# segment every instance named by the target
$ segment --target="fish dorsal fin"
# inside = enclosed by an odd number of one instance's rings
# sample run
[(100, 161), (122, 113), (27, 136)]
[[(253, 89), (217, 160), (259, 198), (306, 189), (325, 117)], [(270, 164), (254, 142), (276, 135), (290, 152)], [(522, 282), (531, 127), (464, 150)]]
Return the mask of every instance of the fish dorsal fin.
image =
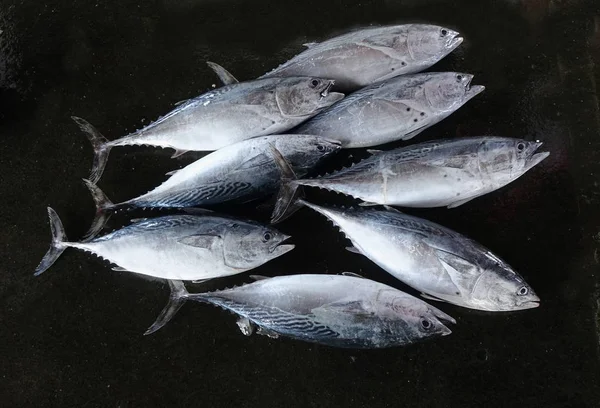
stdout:
[(197, 235), (192, 235), (184, 237), (179, 239), (178, 242), (182, 244), (194, 247), (208, 250), (212, 250), (215, 245), (219, 243), (222, 239), (219, 235), (200, 234)]
[(173, 170), (166, 173), (164, 174), (167, 176), (171, 176), (175, 174), (179, 171), (179, 169), (177, 170)]
[(375, 155), (383, 152), (382, 150), (374, 149), (367, 149), (367, 152), (372, 155)]
[(172, 155), (171, 158), (176, 158), (188, 152), (188, 150), (185, 150), (175, 149), (175, 151)]
[[(348, 276), (358, 278), (365, 279), (364, 277), (360, 275), (353, 272), (345, 271), (346, 272), (342, 272), (341, 275), (346, 276)], [(359, 253), (361, 252), (356, 252)], [(355, 247), (354, 249), (356, 249)], [(358, 251), (357, 249), (356, 251)], [(352, 252), (354, 252), (353, 250)]]
[[(361, 251), (355, 247), (353, 246), (349, 246), (345, 248), (348, 251), (357, 254), (363, 255)], [(341, 274), (347, 274), (345, 273), (352, 274), (351, 272), (350, 272), (345, 272)]]
[(309, 49), (312, 48), (318, 44), (318, 42), (309, 42), (307, 43), (301, 44), (305, 47)]
[(174, 104), (174, 106), (178, 106), (188, 101), (189, 101), (189, 99), (186, 99), (179, 101)]
[(213, 62), (207, 61), (207, 65), (212, 69), (219, 78), (224, 85), (236, 84), (240, 82), (228, 71), (220, 65)]
[(150, 218), (144, 217), (146, 218), (134, 218), (130, 219), (130, 223), (137, 223), (145, 221), (149, 219)]

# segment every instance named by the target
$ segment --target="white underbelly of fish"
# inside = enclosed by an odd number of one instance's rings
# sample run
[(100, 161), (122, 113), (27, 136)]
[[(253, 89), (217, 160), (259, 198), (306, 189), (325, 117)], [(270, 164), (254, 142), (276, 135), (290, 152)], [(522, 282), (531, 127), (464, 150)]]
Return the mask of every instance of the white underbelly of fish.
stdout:
[(190, 247), (177, 243), (154, 248), (144, 245), (130, 245), (116, 243), (105, 245), (96, 253), (128, 271), (165, 279), (188, 280), (198, 280), (230, 275), (242, 272), (224, 264), (223, 257), (221, 252)]

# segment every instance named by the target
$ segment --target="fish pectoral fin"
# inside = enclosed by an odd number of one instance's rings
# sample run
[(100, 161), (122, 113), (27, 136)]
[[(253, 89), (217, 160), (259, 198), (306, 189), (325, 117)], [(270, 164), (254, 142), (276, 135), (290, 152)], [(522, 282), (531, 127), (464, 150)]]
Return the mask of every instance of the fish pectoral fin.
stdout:
[(171, 176), (178, 172), (179, 170), (178, 168), (177, 170), (173, 170), (166, 173), (164, 174), (167, 176)]
[(258, 326), (256, 332), (256, 333), (260, 335), (264, 335), (270, 338), (276, 339), (279, 338), (279, 334), (272, 330), (264, 328), (265, 327)]
[(365, 279), (364, 277), (360, 275), (353, 272), (345, 271), (346, 272), (342, 272), (341, 275)]
[(235, 168), (230, 173), (241, 171), (246, 171), (250, 169), (256, 168), (268, 164), (273, 163), (273, 159), (272, 159), (271, 155), (262, 152), (250, 157), (244, 161)]
[(223, 238), (217, 235), (200, 234), (198, 235), (192, 235), (181, 238), (178, 241), (179, 243), (190, 246), (203, 249), (211, 250), (215, 244), (219, 243)]
[(472, 197), (470, 198), (456, 201), (448, 205), (447, 208), (455, 208), (464, 204), (472, 200), (477, 197)]
[(364, 302), (355, 300), (349, 301), (341, 301), (323, 305), (313, 310), (313, 314), (322, 316), (323, 312), (328, 313), (334, 313), (340, 315), (348, 315), (370, 317), (374, 313), (366, 309)]
[(250, 336), (256, 331), (257, 327), (257, 326), (246, 317), (240, 317), (236, 322), (237, 325), (242, 333), (246, 336)]
[[(345, 248), (347, 251), (358, 254), (363, 255), (363, 254), (360, 250), (353, 246), (349, 246)], [(344, 274), (346, 273), (345, 271)]]

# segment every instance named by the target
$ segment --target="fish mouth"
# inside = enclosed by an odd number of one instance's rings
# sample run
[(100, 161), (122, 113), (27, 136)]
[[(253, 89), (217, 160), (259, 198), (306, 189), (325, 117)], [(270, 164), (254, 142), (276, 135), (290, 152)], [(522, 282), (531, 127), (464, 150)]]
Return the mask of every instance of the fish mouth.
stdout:
[[(456, 324), (456, 320), (452, 317), (444, 312), (438, 309), (431, 306), (429, 308), (431, 313), (442, 322)], [(452, 332), (448, 333), (449, 334)]]
[(274, 245), (269, 249), (269, 253), (275, 255), (275, 257), (281, 256), (282, 255), (294, 249), (296, 245), (292, 244), (284, 244), (285, 242), (291, 238), (291, 236), (284, 235), (283, 239), (282, 239), (277, 243)]
[(540, 299), (536, 299), (538, 300), (530, 300), (519, 304), (517, 310), (524, 310), (529, 309), (536, 308), (540, 306)]
[(323, 91), (321, 92), (320, 96), (323, 98), (327, 97), (331, 89), (335, 83), (335, 80), (329, 80), (327, 85)]
[(451, 334), (452, 332), (449, 328), (442, 324), (440, 324), (440, 332), (441, 336), (446, 336)]
[(485, 90), (485, 86), (481, 85), (473, 85), (472, 87), (471, 83), (474, 77), (474, 75), (469, 75), (465, 85), (466, 94), (465, 92), (466, 100), (468, 100), (472, 98)]
[(543, 144), (544, 142), (536, 141), (531, 150), (530, 155), (527, 160), (526, 165), (527, 170), (531, 169), (549, 156), (551, 152), (544, 151), (546, 152), (541, 152), (535, 153)]
[(446, 48), (450, 51), (451, 51), (457, 48), (464, 40), (464, 38), (457, 32), (453, 32), (453, 33), (447, 41), (446, 44)]

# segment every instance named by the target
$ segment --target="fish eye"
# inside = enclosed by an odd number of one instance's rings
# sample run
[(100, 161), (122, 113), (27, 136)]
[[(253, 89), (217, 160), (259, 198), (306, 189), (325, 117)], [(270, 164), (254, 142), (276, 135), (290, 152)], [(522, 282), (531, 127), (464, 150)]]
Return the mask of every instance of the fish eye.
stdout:
[(321, 152), (325, 151), (325, 146), (321, 144), (319, 144), (317, 145), (317, 149), (320, 153)]
[(464, 77), (460, 74), (459, 74), (456, 76), (457, 82), (461, 82), (463, 78)]
[(520, 153), (521, 152), (525, 149), (525, 144), (521, 142), (517, 144), (517, 149)]
[(263, 235), (263, 242), (267, 242), (272, 239), (272, 234), (269, 232), (265, 232)]
[(320, 81), (316, 79), (312, 79), (310, 83), (310, 86), (313, 88), (317, 87), (319, 85)]
[(424, 318), (423, 317), (420, 321), (421, 326), (424, 330), (428, 330), (432, 328), (433, 324), (428, 319)]
[(518, 295), (520, 296), (524, 296), (528, 294), (528, 288), (524, 286), (522, 286), (517, 292)]
[(442, 29), (441, 32), (441, 36), (443, 37), (447, 35), (448, 33), (449, 32), (445, 29)]

